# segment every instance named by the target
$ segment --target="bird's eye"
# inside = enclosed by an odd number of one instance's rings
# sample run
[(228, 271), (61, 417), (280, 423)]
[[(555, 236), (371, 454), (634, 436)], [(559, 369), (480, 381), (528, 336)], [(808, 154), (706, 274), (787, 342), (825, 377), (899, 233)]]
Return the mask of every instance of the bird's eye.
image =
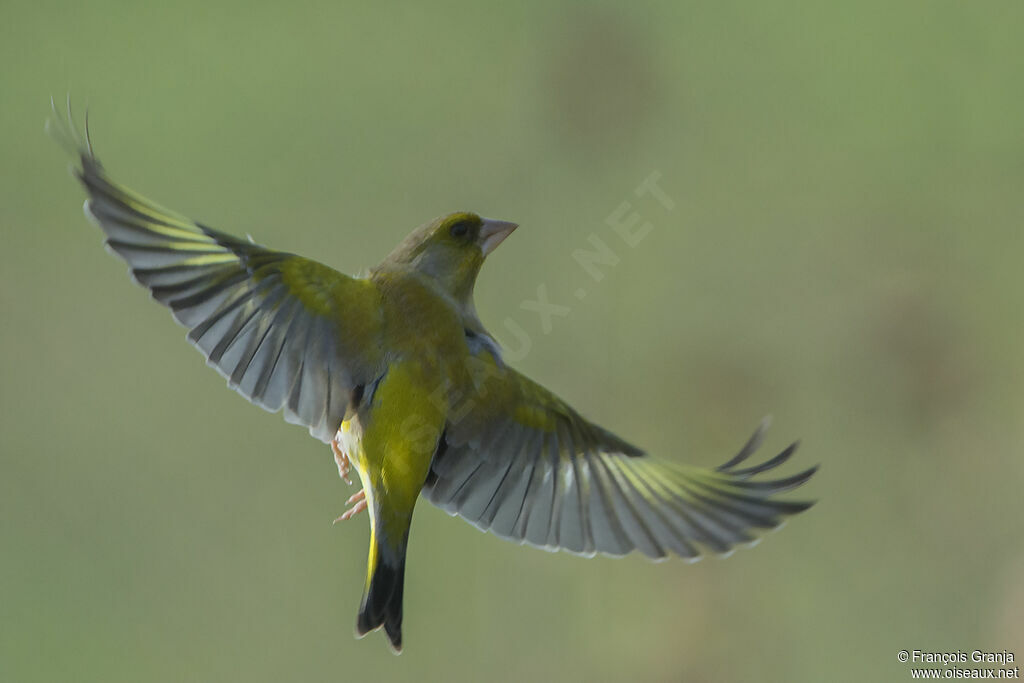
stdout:
[(470, 229), (470, 225), (468, 221), (459, 221), (451, 226), (450, 231), (451, 236), (457, 239), (464, 239), (469, 233)]

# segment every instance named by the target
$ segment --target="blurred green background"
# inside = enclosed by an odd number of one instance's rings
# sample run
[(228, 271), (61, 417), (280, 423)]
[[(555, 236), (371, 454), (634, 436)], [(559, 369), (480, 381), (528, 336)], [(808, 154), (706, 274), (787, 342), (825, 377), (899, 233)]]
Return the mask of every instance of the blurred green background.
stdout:
[[(391, 681), (440, 680), (849, 681), (910, 679), (897, 650), (1009, 650), (1024, 658), (1024, 595), (1022, 226), (1024, 222), (1024, 57), (1021, 2), (698, 3), (448, 3), (402, 7), (385, 3), (179, 2), (156, 10), (125, 2), (4, 2), (0, 11), (0, 225), (5, 239), (0, 262), (0, 681)], [(823, 464), (804, 492), (821, 503), (755, 548), (693, 565), (554, 555), (505, 543), (423, 503), (413, 529), (406, 591), (405, 654), (394, 658), (380, 635), (351, 637), (366, 563), (366, 521), (330, 526), (351, 490), (340, 482), (328, 448), (236, 396), (183, 340), (184, 332), (129, 279), (80, 212), (83, 194), (66, 172), (68, 160), (43, 132), (49, 101), (69, 91), (90, 110), (94, 144), (113, 176), (145, 194), (217, 227), (354, 272), (377, 261), (415, 225), (450, 210), (468, 209), (523, 225), (489, 260), (477, 288), (477, 308), (502, 342), (515, 346), (507, 319), (527, 332), (532, 346), (515, 364), (601, 423), (662, 457), (714, 466), (732, 455), (766, 413), (775, 416), (763, 456), (801, 437), (797, 466)], [(596, 234), (621, 260), (596, 284), (572, 259)], [(606, 221), (625, 201), (654, 227), (635, 249), (625, 246)], [(537, 314), (521, 307), (540, 287), (571, 311), (545, 331)], [(676, 206), (671, 212), (633, 189), (653, 172)]]

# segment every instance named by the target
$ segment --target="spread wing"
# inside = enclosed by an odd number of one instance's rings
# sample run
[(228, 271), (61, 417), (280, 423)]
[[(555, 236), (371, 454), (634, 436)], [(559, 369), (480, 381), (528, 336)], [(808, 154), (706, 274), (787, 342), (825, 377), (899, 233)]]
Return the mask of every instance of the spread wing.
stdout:
[(552, 550), (562, 549), (585, 555), (623, 555), (635, 549), (652, 558), (663, 558), (672, 553), (687, 558), (698, 559), (702, 547), (724, 554), (737, 544), (755, 541), (757, 531), (777, 527), (785, 517), (807, 509), (813, 503), (778, 500), (774, 496), (808, 481), (816, 467), (785, 478), (767, 480), (754, 478), (788, 461), (797, 443), (760, 465), (740, 467), (762, 442), (765, 422), (736, 456), (715, 470), (660, 461), (587, 420), (552, 393), (511, 369), (495, 364), (489, 357), (481, 362), (486, 378), (450, 424), (432, 463), (424, 495), (437, 506), (503, 538)]
[(254, 403), (272, 412), (284, 410), (286, 420), (306, 426), (314, 437), (329, 442), (341, 423), (352, 389), (371, 380), (379, 363), (380, 314), (375, 289), (370, 282), (351, 278), (317, 262), (267, 248), (224, 234), (162, 207), (113, 181), (93, 154), (87, 126), (84, 144), (76, 133), (69, 108), (67, 126), (56, 115), (50, 130), (80, 161), (74, 172), (88, 193), (84, 211), (106, 234), (106, 246), (128, 263), (133, 278), (151, 291), (153, 298), (170, 308), (176, 320), (189, 329), (187, 338), (228, 381), (229, 386)]

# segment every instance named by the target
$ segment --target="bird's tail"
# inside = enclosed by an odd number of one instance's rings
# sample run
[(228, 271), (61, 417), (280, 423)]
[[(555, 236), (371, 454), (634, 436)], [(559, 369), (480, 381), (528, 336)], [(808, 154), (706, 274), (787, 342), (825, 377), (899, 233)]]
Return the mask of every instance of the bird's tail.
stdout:
[(383, 626), (392, 647), (397, 655), (402, 649), (402, 639), (401, 628), (403, 612), (402, 605), (407, 541), (404, 537), (397, 546), (378, 542), (378, 534), (374, 532), (371, 536), (366, 586), (357, 618), (356, 633), (360, 637)]

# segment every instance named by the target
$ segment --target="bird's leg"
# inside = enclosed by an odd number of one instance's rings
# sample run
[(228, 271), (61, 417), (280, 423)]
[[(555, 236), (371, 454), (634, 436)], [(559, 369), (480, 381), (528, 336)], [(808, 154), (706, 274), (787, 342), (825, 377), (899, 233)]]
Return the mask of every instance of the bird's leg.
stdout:
[(340, 477), (349, 485), (353, 484), (348, 475), (351, 467), (351, 464), (347, 454), (342, 449), (339, 440), (340, 432), (335, 435), (330, 444), (336, 461)]
[(335, 524), (340, 521), (344, 521), (349, 519), (355, 515), (367, 509), (367, 502), (365, 496), (365, 488), (350, 497), (345, 503), (353, 506), (333, 521)]

